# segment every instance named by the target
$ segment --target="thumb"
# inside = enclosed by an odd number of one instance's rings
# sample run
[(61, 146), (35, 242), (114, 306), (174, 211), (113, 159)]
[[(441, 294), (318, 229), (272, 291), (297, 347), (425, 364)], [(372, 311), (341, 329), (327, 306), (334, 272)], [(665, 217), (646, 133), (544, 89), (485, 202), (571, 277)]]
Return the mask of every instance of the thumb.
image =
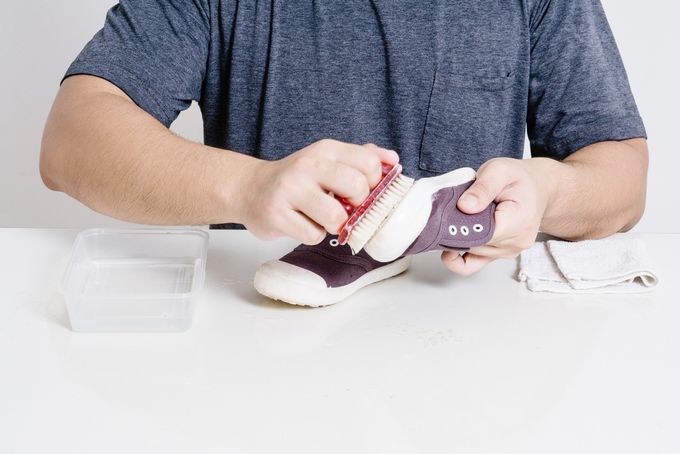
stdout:
[(464, 193), (458, 201), (457, 205), (460, 210), (468, 214), (475, 214), (484, 210), (487, 206), (493, 202), (506, 186), (508, 177), (505, 171), (505, 166), (497, 165), (493, 162), (489, 162), (487, 165), (482, 166), (477, 173), (477, 177), (475, 181)]

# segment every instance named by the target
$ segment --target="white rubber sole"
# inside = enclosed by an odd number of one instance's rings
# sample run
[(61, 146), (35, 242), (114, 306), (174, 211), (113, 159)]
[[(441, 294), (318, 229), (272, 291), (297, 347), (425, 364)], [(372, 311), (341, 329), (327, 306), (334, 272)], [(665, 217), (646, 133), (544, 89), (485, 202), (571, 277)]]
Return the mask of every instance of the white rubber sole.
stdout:
[(254, 287), (261, 294), (269, 298), (295, 305), (315, 307), (329, 306), (347, 298), (360, 289), (371, 284), (397, 275), (408, 269), (411, 257), (405, 257), (394, 262), (376, 269), (367, 273), (352, 283), (342, 287), (329, 288), (323, 278), (310, 271), (288, 263), (277, 260), (267, 262), (261, 266), (255, 274)]
[(442, 189), (466, 183), (475, 179), (476, 173), (473, 168), (465, 167), (439, 176), (417, 180), (407, 194), (364, 247), (365, 251), (376, 260), (384, 262), (389, 262), (402, 255), (407, 248), (412, 244), (425, 227), (430, 216), (432, 207), (432, 199), (435, 193)]

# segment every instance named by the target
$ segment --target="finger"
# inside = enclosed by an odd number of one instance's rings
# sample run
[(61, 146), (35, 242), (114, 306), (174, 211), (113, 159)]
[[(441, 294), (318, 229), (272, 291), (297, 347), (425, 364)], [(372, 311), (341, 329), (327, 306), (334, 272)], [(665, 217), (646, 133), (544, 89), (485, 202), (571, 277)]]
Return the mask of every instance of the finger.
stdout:
[(496, 205), (494, 216), (494, 233), (491, 239), (487, 244), (493, 246), (497, 246), (510, 239), (514, 238), (520, 234), (517, 230), (517, 226), (522, 224), (518, 221), (523, 221), (518, 216), (520, 207), (515, 201), (504, 201)]
[(326, 231), (320, 226), (302, 214), (293, 210), (289, 210), (288, 214), (284, 217), (284, 226), (282, 226), (281, 231), (286, 235), (304, 244), (313, 245), (320, 243), (326, 236)]
[(337, 163), (330, 161), (324, 161), (328, 164), (324, 164), (316, 175), (316, 179), (322, 188), (334, 194), (346, 198), (353, 206), (358, 206), (366, 199), (369, 194), (369, 183), (364, 174), (353, 168), (341, 163)]
[(355, 169), (364, 174), (371, 188), (376, 187), (382, 176), (382, 166), (381, 157), (383, 153), (378, 151), (376, 147), (348, 144), (340, 142), (332, 141), (327, 150), (331, 154), (331, 158), (339, 163), (342, 163)]
[(396, 151), (380, 147), (374, 144), (370, 143), (363, 146), (373, 148), (378, 155), (381, 162), (393, 166), (398, 163), (400, 158)]
[(311, 187), (310, 189), (301, 191), (293, 195), (291, 201), (296, 210), (302, 213), (309, 219), (330, 233), (336, 234), (343, 223), (347, 220), (348, 216), (345, 210), (337, 200), (328, 194), (316, 188)]
[(511, 244), (506, 245), (508, 246), (482, 246), (469, 249), (469, 253), (477, 256), (490, 258), (493, 259), (507, 259), (516, 257), (519, 253), (520, 249)]
[(457, 205), (460, 210), (468, 214), (475, 214), (480, 212), (486, 208), (503, 190), (511, 181), (511, 175), (509, 167), (503, 160), (493, 160), (488, 162), (480, 168), (477, 174), (475, 182), (468, 188), (460, 198)]
[(481, 270), (486, 265), (494, 260), (494, 258), (475, 255), (468, 252), (463, 255), (456, 256), (455, 252), (452, 255), (449, 251), (442, 254), (442, 261), (447, 268), (453, 272), (462, 276), (469, 276)]

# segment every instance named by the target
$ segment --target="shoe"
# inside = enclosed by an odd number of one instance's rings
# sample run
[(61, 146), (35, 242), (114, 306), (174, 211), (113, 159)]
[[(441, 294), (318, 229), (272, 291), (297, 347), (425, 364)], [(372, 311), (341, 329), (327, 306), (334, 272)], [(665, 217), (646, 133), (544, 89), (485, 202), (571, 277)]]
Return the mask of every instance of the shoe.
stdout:
[(454, 250), (463, 251), (486, 243), (493, 237), (495, 204), (493, 203), (480, 213), (472, 215), (466, 214), (457, 209), (458, 198), (473, 184), (476, 173), (472, 168), (461, 168), (443, 175), (417, 180), (385, 221), (367, 243), (363, 249), (370, 257), (381, 262), (388, 262), (402, 256), (407, 256), (433, 250)]
[(387, 262), (377, 261), (362, 251), (353, 256), (350, 246), (340, 245), (335, 235), (328, 235), (320, 244), (312, 246), (301, 245), (278, 260), (272, 260), (262, 265), (255, 274), (254, 283), (255, 289), (261, 294), (272, 299), (296, 305), (318, 307), (330, 305), (345, 299), (365, 286), (397, 275), (405, 271), (410, 263), (410, 257), (397, 257)]

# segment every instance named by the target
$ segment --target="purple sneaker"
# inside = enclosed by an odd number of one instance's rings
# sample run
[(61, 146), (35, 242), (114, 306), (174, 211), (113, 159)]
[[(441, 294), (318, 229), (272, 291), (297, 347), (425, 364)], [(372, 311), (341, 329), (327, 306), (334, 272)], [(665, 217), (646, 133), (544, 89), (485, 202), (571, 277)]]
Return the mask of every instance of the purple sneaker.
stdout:
[(339, 245), (337, 236), (329, 235), (320, 244), (312, 246), (301, 245), (278, 260), (272, 260), (262, 265), (255, 274), (254, 283), (255, 289), (264, 296), (296, 305), (319, 307), (336, 303), (348, 297), (365, 286), (394, 276), (406, 270), (410, 263), (410, 257), (394, 258), (386, 263), (377, 261), (362, 251), (354, 256), (349, 245)]
[(363, 250), (376, 260), (387, 262), (394, 260), (398, 257), (434, 250), (464, 250), (487, 243), (492, 237), (494, 229), (494, 216), (495, 204), (492, 204), (479, 214), (469, 215), (459, 211), (456, 205), (459, 198), (475, 179), (475, 171), (470, 168), (462, 168), (439, 176), (417, 180), (403, 199), (367, 243)]

